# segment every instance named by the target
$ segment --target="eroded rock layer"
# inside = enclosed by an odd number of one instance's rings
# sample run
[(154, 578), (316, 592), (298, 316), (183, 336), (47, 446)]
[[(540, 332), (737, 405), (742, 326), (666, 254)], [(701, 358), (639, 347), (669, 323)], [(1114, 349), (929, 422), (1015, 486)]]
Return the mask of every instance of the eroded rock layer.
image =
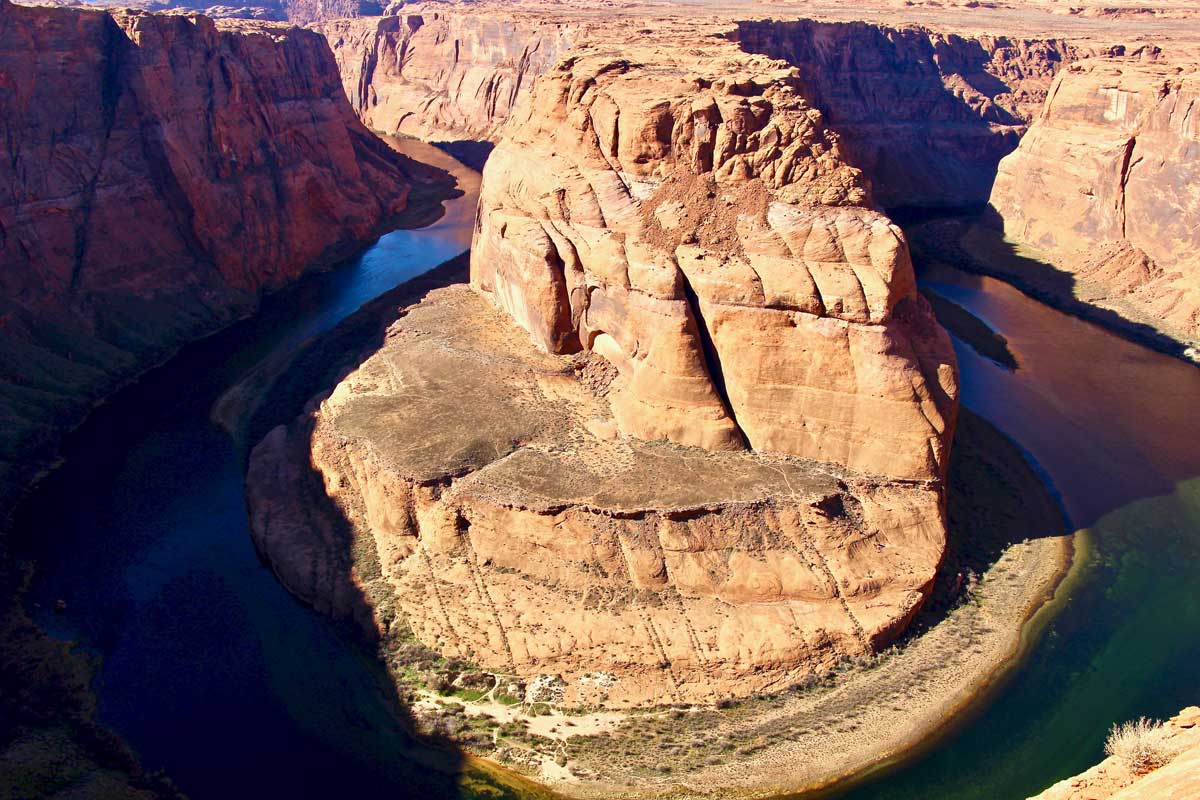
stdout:
[(1017, 150), (1002, 162), (990, 203), (1002, 218), (1005, 236), (1032, 245), (1053, 257), (1056, 265), (1099, 290), (1101, 302), (1125, 304), (1149, 317), (1159, 328), (1184, 341), (1200, 341), (1200, 76), (1193, 62), (1177, 63), (1146, 50), (1141, 58), (1086, 60), (1060, 74), (1042, 111)]
[(313, 415), (276, 430), (252, 452), (248, 484), (255, 542), (287, 586), (325, 611), (339, 615), (371, 614), (385, 636), (409, 634), (443, 654), (543, 686), (544, 699), (572, 707), (597, 704), (615, 707), (715, 700), (783, 687), (842, 658), (873, 651), (898, 636), (927, 594), (946, 542), (939, 486), (878, 480), (789, 458), (738, 452), (718, 453), (619, 436), (605, 396), (611, 373), (595, 354), (553, 355), (530, 348), (525, 333), (465, 285), (439, 290), (391, 326), (381, 349), (347, 377)]
[(434, 173), (392, 152), (355, 118), (341, 90), (335, 63), (322, 37), (307, 31), (230, 23), (236, 30), (220, 28), (208, 18), (23, 7), (0, 0), (0, 134), (7, 151), (0, 163), (0, 325), (0, 500), (33, 468), (63, 427), (79, 420), (90, 404), (171, 349), (251, 310), (261, 292), (290, 282), (308, 267), (347, 256), (405, 208), (413, 182), (436, 180)]
[(745, 49), (779, 58), (797, 66), (807, 99), (826, 114), (827, 123), (841, 134), (850, 161), (870, 175), (879, 202), (886, 206), (958, 206), (986, 201), (998, 161), (1012, 150), (1045, 97), (1053, 76), (1063, 63), (1076, 57), (1076, 48), (1058, 39), (1014, 39), (988, 36), (972, 37), (943, 33), (916, 26), (894, 28), (865, 22), (767, 21), (739, 22), (735, 36)]
[(586, 349), (604, 357), (619, 372), (609, 396), (618, 425), (625, 434), (718, 450), (752, 449), (826, 461), (893, 478), (928, 480), (942, 476), (954, 415), (957, 379), (949, 341), (916, 291), (907, 246), (899, 229), (871, 207), (868, 183), (841, 155), (839, 139), (803, 94), (794, 68), (716, 39), (698, 38), (684, 46), (582, 46), (544, 77), (510, 120), (485, 169), (478, 226), (472, 252), (472, 284), (511, 314), (541, 348), (556, 354)]
[(572, 42), (576, 25), (564, 20), (512, 17), (497, 8), (493, 14), (474, 14), (461, 8), (446, 12), (425, 7), (419, 12), (381, 18), (339, 19), (312, 26), (327, 37), (340, 67), (346, 92), (360, 118), (371, 128), (390, 133), (403, 133), (432, 139), (479, 140), (493, 139), (518, 99), (529, 91), (538, 74), (547, 69)]
[(1186, 800), (1200, 795), (1200, 708), (1194, 706), (1184, 709), (1165, 724), (1153, 750), (1173, 754), (1170, 763), (1142, 772), (1133, 771), (1121, 758), (1111, 756), (1085, 772), (1059, 782), (1029, 800)]

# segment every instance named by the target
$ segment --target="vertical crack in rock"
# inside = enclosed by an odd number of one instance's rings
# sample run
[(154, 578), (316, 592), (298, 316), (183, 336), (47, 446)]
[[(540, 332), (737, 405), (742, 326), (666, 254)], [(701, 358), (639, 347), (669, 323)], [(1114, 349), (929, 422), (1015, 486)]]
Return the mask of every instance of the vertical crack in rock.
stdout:
[(741, 439), (744, 446), (750, 446), (749, 439), (739, 422), (726, 385), (720, 354), (713, 339), (701, 307), (701, 303), (685, 272), (680, 268), (679, 273), (685, 298), (697, 329), (697, 337), (702, 349), (707, 369), (714, 389), (720, 398), (728, 415)]

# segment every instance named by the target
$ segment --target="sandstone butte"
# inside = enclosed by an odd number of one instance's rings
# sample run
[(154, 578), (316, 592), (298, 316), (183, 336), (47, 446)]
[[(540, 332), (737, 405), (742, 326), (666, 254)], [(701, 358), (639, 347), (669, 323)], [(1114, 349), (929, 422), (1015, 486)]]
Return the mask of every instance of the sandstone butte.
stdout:
[[(745, 50), (783, 59), (799, 68), (805, 95), (839, 134), (846, 159), (869, 175), (875, 200), (885, 207), (980, 206), (990, 200), (1010, 241), (1036, 246), (1039, 256), (1078, 280), (1078, 285), (1057, 288), (1192, 345), (1198, 343), (1194, 168), (1196, 143), (1194, 104), (1197, 62), (1196, 9), (1185, 3), (1158, 3), (1151, 7), (1081, 2), (1068, 8), (1038, 2), (933, 4), (908, 1), (874, 4), (871, 23), (858, 21), (859, 11), (816, 1), (791, 10), (786, 2), (687, 11), (693, 26), (736, 39)], [(383, 15), (315, 23), (329, 39), (354, 108), (370, 128), (444, 139), (495, 139), (503, 122), (537, 77), (574, 43), (619, 27), (630, 41), (680, 18), (670, 7), (597, 11), (532, 2), (517, 4), (395, 4)], [(787, 16), (801, 10), (815, 19), (753, 19), (755, 12)], [(1036, 281), (1048, 268), (1027, 262), (1028, 277)], [(1043, 110), (1053, 80), (1057, 88)]]
[(78, 422), (93, 403), (173, 349), (251, 311), (262, 293), (283, 286), (308, 269), (344, 258), (387, 227), (407, 207), (411, 189), (447, 179), (391, 151), (356, 119), (342, 91), (335, 63), (323, 38), (313, 32), (181, 16), (26, 7), (0, 0), (0, 131), (8, 145), (0, 167), (0, 438), (0, 504), (6, 512), (19, 487), (54, 449), (60, 430)]
[[(335, 614), (361, 614), (363, 598), (384, 636), (410, 636), (445, 656), (553, 688), (549, 698), (564, 705), (623, 707), (713, 701), (780, 688), (894, 640), (924, 602), (945, 547), (943, 476), (956, 408), (956, 371), (950, 343), (917, 293), (904, 236), (871, 205), (868, 181), (842, 159), (838, 142), (786, 63), (743, 52), (734, 42), (678, 32), (643, 43), (576, 45), (516, 106), (484, 171), (469, 288), (443, 289), (410, 310), (387, 332), (386, 344), (346, 378), (311, 416), (273, 432), (252, 454), (248, 484), (255, 540), (286, 586)], [(324, 512), (296, 499), (316, 494), (334, 502)], [(309, 462), (321, 478), (319, 491), (304, 488)], [(349, 523), (351, 546), (337, 535), (340, 520)], [(358, 554), (353, 576), (347, 576), (347, 548)]]
[(1133, 315), (1189, 345), (1200, 344), (1200, 145), (1200, 72), (1195, 61), (1172, 60), (1154, 48), (1128, 58), (1086, 59), (1059, 73), (1044, 107), (1016, 151), (1002, 161), (990, 201), (1001, 218), (1005, 235), (1047, 254), (1056, 266), (1082, 285), (1076, 294), (1089, 294), (1102, 304)]
[(1094, 767), (1076, 776), (1065, 779), (1029, 800), (1188, 800), (1200, 796), (1200, 708), (1193, 706), (1185, 709), (1165, 724), (1168, 735), (1166, 741), (1178, 753), (1169, 763), (1145, 774), (1134, 774), (1117, 757), (1109, 757)]

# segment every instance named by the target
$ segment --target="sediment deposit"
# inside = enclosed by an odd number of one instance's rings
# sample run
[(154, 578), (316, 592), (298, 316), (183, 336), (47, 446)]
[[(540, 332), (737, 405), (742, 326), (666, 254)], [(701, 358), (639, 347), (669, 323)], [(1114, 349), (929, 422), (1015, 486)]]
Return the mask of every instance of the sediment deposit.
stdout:
[(219, 26), (207, 18), (17, 6), (0, 1), (0, 127), (9, 153), (0, 165), (0, 350), (3, 354), (0, 387), (2, 503), (53, 448), (60, 430), (79, 421), (89, 406), (123, 381), (179, 346), (253, 309), (261, 293), (284, 285), (312, 266), (331, 263), (352, 253), (405, 211), (414, 184), (424, 193), (444, 178), (391, 151), (356, 120), (342, 92), (335, 63), (322, 37), (307, 31), (231, 22)]

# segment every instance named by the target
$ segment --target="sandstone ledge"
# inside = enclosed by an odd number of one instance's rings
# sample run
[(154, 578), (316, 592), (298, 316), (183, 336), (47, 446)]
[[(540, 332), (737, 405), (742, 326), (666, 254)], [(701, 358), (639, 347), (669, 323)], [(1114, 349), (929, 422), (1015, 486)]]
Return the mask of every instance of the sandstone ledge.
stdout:
[[(799, 460), (744, 453), (715, 453), (619, 436), (603, 397), (605, 377), (595, 361), (533, 352), (519, 330), (464, 286), (436, 292), (391, 327), (384, 347), (355, 370), (316, 411), (311, 435), (303, 423), (274, 431), (251, 455), (249, 493), (256, 544), (292, 590), (341, 614), (353, 612), (354, 588), (334, 574), (351, 548), (374, 548), (380, 573), (353, 577), (366, 596), (393, 595), (397, 620), (377, 619), (379, 625), (407, 625), (420, 641), (441, 653), (524, 678), (553, 673), (565, 679), (562, 704), (628, 706), (719, 700), (785, 686), (849, 656), (874, 651), (897, 636), (928, 594), (946, 539), (937, 485), (873, 480)], [(349, 525), (352, 542), (314, 541), (327, 526), (313, 526), (291, 502), (297, 468), (288, 461), (307, 445), (325, 491)]]
[(1030, 800), (1153, 800), (1186, 800), (1200, 795), (1200, 708), (1193, 706), (1184, 709), (1165, 724), (1173, 747), (1183, 750), (1167, 764), (1144, 775), (1135, 775), (1115, 757), (1109, 757), (1094, 767), (1078, 775), (1061, 781)]

